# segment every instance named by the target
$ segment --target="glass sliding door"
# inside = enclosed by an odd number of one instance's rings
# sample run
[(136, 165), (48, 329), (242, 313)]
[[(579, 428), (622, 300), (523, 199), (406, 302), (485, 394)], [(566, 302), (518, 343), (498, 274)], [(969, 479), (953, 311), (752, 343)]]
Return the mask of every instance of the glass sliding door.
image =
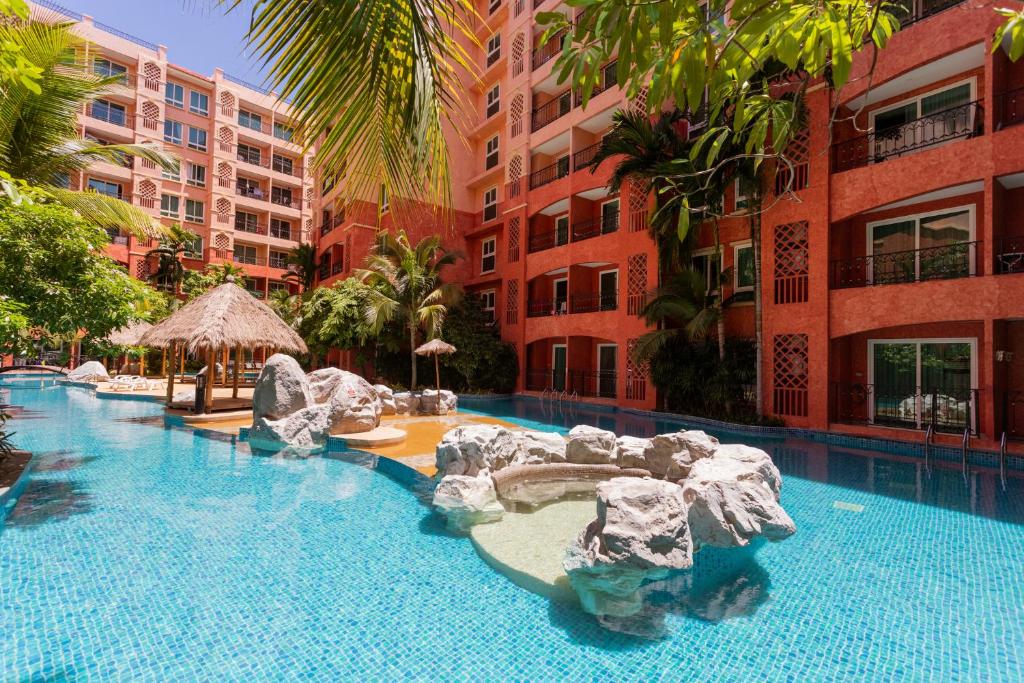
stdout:
[(973, 242), (973, 206), (945, 211), (903, 218), (892, 221), (868, 224), (868, 239), (869, 261), (866, 274), (869, 284), (889, 284), (964, 277), (975, 274), (976, 246)]
[(553, 345), (552, 350), (552, 372), (551, 385), (553, 390), (558, 391), (562, 391), (566, 389), (567, 358), (567, 347), (564, 345)]
[(919, 222), (919, 279), (923, 280), (965, 277), (973, 273), (972, 267), (974, 263), (969, 211), (961, 210), (922, 218)]
[(971, 425), (970, 408), (973, 399), (971, 375), (972, 367), (971, 344), (962, 342), (921, 343), (920, 350), (922, 407), (923, 421), (936, 425), (936, 429), (945, 428), (960, 431)]
[(915, 343), (887, 343), (877, 342), (871, 345), (871, 358), (873, 373), (873, 415), (875, 423), (894, 426), (915, 427), (919, 421), (917, 399), (917, 348)]
[(906, 220), (890, 223), (870, 226), (871, 252), (872, 256), (869, 282), (873, 284), (888, 284), (914, 281), (916, 277), (916, 220)]

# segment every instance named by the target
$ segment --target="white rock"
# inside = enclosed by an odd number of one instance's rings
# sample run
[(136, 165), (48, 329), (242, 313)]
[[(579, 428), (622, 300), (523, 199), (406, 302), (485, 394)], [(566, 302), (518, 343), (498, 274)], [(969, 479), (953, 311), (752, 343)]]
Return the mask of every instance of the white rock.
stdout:
[(329, 400), (342, 376), (344, 372), (340, 369), (335, 367), (327, 367), (319, 369), (307, 374), (307, 378), (313, 399), (317, 403), (323, 403)]
[(494, 488), (488, 476), (475, 477), (462, 475), (449, 475), (442, 478), (435, 489), (433, 497), (433, 505), (446, 516), (449, 528), (460, 531), (464, 531), (476, 524), (491, 522), (500, 520), (504, 512), (503, 506), (498, 502)]
[(684, 496), (689, 509), (689, 526), (696, 548), (705, 545), (726, 547), (747, 545), (752, 538), (762, 534), (770, 540), (782, 540), (795, 532), (795, 524), (778, 502), (774, 490), (757, 468), (758, 464), (730, 457), (717, 456), (696, 461), (682, 485)]
[(383, 407), (377, 393), (369, 382), (354, 373), (339, 370), (339, 374), (334, 381), (333, 388), (328, 404), (330, 415), (332, 433), (339, 434), (356, 433), (370, 431), (379, 425)]
[(619, 467), (626, 468), (642, 468), (646, 469), (646, 461), (643, 456), (646, 448), (650, 445), (651, 439), (628, 436), (621, 436), (616, 439), (616, 449), (617, 457), (616, 461)]
[(382, 415), (395, 415), (397, 411), (396, 403), (394, 398), (394, 394), (391, 388), (381, 384), (377, 384), (372, 386), (377, 393), (382, 405)]
[(94, 383), (100, 381), (104, 381), (109, 379), (109, 375), (103, 364), (97, 361), (87, 361), (69, 372), (66, 376), (68, 380), (82, 382), (89, 382)]
[(659, 480), (620, 477), (597, 484), (597, 516), (567, 549), (563, 566), (586, 611), (595, 614), (626, 615), (637, 609), (636, 592), (647, 580), (665, 578), (670, 570), (692, 567), (692, 547), (686, 505), (681, 487), (673, 483)]
[(616, 436), (612, 432), (585, 425), (579, 425), (569, 431), (566, 453), (566, 461), (571, 463), (586, 464), (608, 464), (616, 462)]
[(440, 395), (440, 401), (442, 409), (446, 414), (456, 411), (458, 402), (457, 395), (451, 391), (447, 390), (441, 390)]
[(256, 417), (249, 433), (249, 440), (257, 444), (263, 443), (280, 444), (304, 448), (316, 448), (324, 445), (330, 434), (330, 418), (329, 407), (325, 405), (314, 405), (298, 411), (280, 420), (271, 420), (264, 417)]
[(172, 397), (172, 402), (177, 403), (194, 403), (195, 399), (195, 387), (186, 389), (174, 393)]
[(422, 414), (445, 414), (443, 405), (440, 405), (440, 394), (435, 390), (429, 389), (422, 391), (419, 395), (418, 411)]
[(473, 476), (501, 469), (513, 464), (522, 464), (525, 460), (519, 440), (512, 431), (497, 425), (467, 425), (458, 427), (445, 433), (436, 449), (436, 464), (438, 476), (453, 475), (466, 475)]
[(530, 431), (515, 432), (519, 440), (526, 464), (560, 463), (566, 461), (566, 452), (567, 444), (565, 439), (559, 434), (552, 432)]
[(646, 463), (646, 468), (656, 475), (672, 480), (676, 480), (686, 477), (694, 462), (702, 458), (709, 457), (717, 446), (717, 440), (698, 430), (658, 435), (652, 438), (650, 443), (644, 450), (643, 458)]
[(399, 392), (393, 394), (396, 408), (396, 413), (403, 415), (416, 413), (419, 407), (419, 399), (418, 395), (408, 392)]
[(757, 471), (772, 490), (777, 501), (780, 497), (782, 480), (779, 471), (767, 453), (760, 449), (741, 444), (727, 444), (718, 446), (713, 457), (717, 459), (722, 458), (729, 458), (744, 463), (749, 467)]
[(268, 359), (256, 383), (253, 396), (253, 408), (254, 418), (266, 418), (270, 420), (280, 420), (315, 403), (306, 377), (295, 358), (282, 354), (275, 354)]

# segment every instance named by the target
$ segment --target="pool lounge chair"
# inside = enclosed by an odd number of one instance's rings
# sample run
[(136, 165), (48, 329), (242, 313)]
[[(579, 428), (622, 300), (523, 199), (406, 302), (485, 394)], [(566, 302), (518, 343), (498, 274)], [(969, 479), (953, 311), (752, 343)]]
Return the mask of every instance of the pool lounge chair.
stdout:
[(149, 389), (149, 382), (145, 378), (135, 375), (121, 376), (110, 382), (108, 386), (111, 390), (118, 391), (122, 389), (126, 389), (130, 391)]

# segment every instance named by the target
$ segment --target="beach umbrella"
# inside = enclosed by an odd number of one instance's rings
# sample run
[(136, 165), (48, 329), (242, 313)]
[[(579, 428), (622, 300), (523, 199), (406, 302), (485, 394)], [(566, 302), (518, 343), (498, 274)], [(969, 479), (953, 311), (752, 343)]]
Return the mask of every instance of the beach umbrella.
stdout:
[[(439, 339), (435, 339), (426, 343), (415, 349), (415, 353), (422, 356), (433, 355), (435, 359), (435, 370), (437, 390), (439, 394), (441, 389), (439, 371), (439, 356), (443, 354), (451, 354), (457, 352), (455, 347)], [(439, 396), (438, 403), (440, 410), (440, 398)]]

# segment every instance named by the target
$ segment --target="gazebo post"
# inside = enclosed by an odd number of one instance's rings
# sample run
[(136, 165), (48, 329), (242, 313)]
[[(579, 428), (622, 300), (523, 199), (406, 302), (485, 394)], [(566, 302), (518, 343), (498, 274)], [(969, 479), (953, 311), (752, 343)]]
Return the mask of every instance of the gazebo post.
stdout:
[(180, 350), (179, 355), (178, 361), (179, 369), (179, 374), (184, 376), (185, 358), (185, 345), (183, 344)]
[(222, 371), (221, 375), (222, 379), (221, 384), (226, 387), (228, 383), (227, 381), (228, 375), (228, 370), (227, 368), (230, 355), (230, 350), (226, 345), (222, 350)]
[[(167, 376), (167, 384), (166, 405), (169, 407), (172, 401), (174, 385), (175, 371), (175, 365), (174, 360), (176, 356), (176, 343), (171, 341), (170, 348), (170, 355), (172, 359)], [(167, 352), (165, 348), (165, 359), (166, 361)]]
[(215, 367), (216, 351), (212, 346), (207, 349), (206, 381), (205, 392), (204, 413), (208, 414), (212, 412), (213, 393), (213, 382), (215, 375)]
[(167, 375), (167, 360), (168, 354), (166, 348), (162, 348), (161, 365), (161, 375)]
[(145, 377), (145, 373), (146, 353), (144, 349), (140, 355), (140, 376)]
[(242, 363), (243, 351), (240, 345), (236, 347), (234, 367), (233, 368), (233, 379), (232, 398), (238, 399), (239, 377), (239, 367)]

